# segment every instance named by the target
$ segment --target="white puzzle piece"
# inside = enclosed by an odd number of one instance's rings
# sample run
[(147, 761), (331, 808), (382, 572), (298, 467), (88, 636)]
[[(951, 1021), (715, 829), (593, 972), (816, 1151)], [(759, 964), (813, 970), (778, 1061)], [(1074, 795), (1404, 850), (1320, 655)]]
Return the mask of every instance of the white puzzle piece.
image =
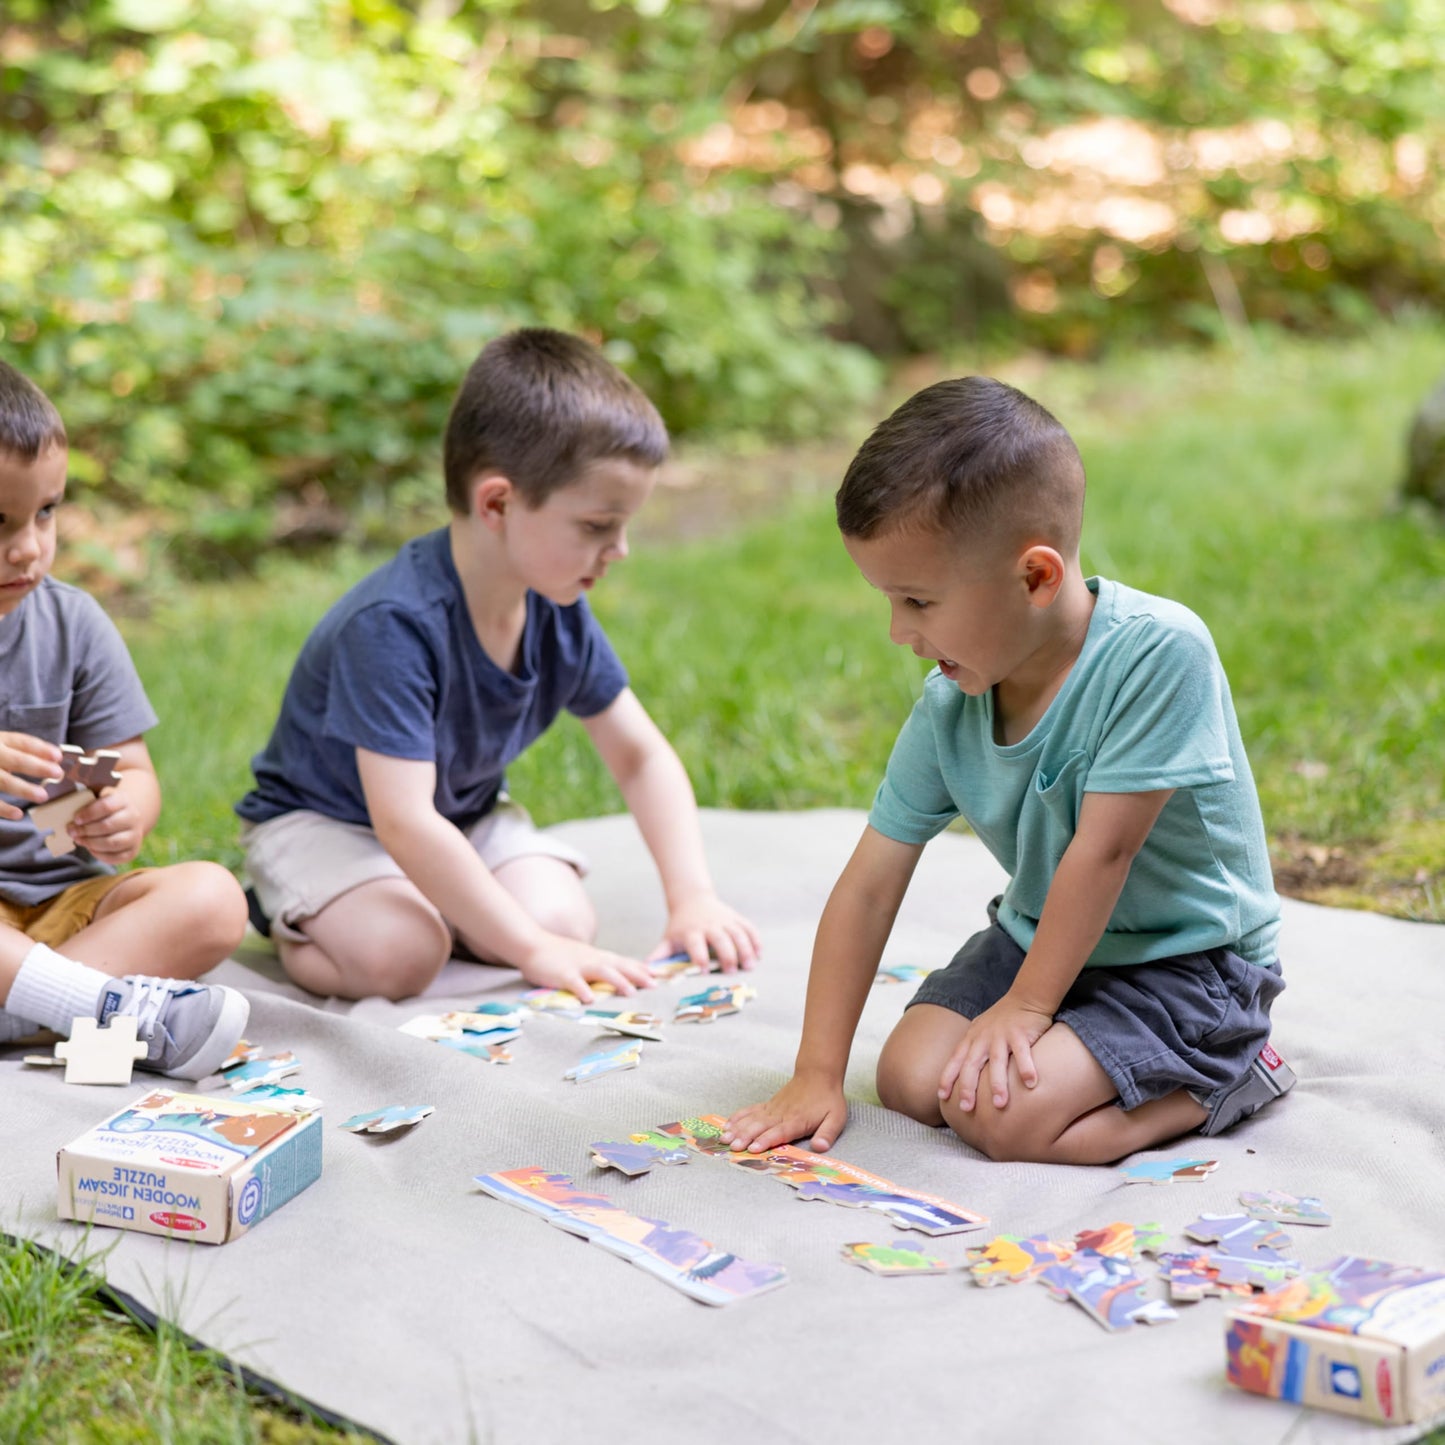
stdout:
[(130, 1085), (135, 1062), (147, 1056), (149, 1044), (136, 1038), (136, 1018), (132, 1015), (113, 1015), (107, 1027), (102, 1028), (94, 1018), (79, 1017), (73, 1020), (71, 1037), (56, 1045), (55, 1055), (66, 1062), (65, 1083), (113, 1085)]

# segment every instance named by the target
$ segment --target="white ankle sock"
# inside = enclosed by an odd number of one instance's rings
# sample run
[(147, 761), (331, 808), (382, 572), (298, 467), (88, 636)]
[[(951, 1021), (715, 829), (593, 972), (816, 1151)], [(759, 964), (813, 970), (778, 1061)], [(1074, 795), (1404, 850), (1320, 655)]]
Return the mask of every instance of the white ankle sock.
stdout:
[(110, 976), (59, 954), (45, 945), (36, 943), (21, 964), (6, 1000), (5, 1011), (22, 1019), (31, 1020), (68, 1036), (74, 1019), (78, 1017), (95, 1017), (102, 990), (112, 981)]

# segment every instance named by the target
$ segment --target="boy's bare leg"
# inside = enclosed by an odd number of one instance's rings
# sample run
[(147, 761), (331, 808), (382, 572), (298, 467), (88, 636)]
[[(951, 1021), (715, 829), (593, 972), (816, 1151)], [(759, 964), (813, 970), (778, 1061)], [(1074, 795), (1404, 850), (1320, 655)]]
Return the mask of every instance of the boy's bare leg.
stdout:
[[(493, 871), (494, 878), (542, 928), (551, 933), (589, 943), (595, 942), (598, 917), (575, 868), (564, 860), (548, 855), (524, 855), (497, 866)], [(501, 962), (495, 956), (464, 938), (469, 949), (480, 959), (490, 962)]]
[(381, 878), (351, 889), (296, 926), (308, 936), (305, 942), (276, 938), (282, 966), (293, 980), (314, 994), (352, 999), (379, 997), (398, 1000), (418, 995), (430, 984), (452, 954), (451, 932), (433, 905), (405, 877)]
[(244, 894), (230, 873), (215, 863), (192, 861), (127, 875), (101, 900), (91, 923), (65, 941), (57, 950), (69, 958), (114, 976), (137, 974), (193, 980), (226, 958), (240, 943), (247, 922)]
[(1115, 1106), (1116, 1088), (1078, 1037), (1066, 1024), (1055, 1024), (1032, 1048), (1040, 1083), (1028, 1090), (1011, 1062), (1008, 1105), (996, 1109), (986, 1086), (981, 1089), (973, 1111), (963, 1111), (955, 1095), (945, 1102), (936, 1095), (944, 1065), (968, 1029), (969, 1019), (941, 1006), (921, 1004), (907, 1010), (879, 1056), (878, 1087), (882, 1103), (931, 1125), (947, 1123), (964, 1141), (993, 1159), (1101, 1165), (1198, 1128), (1208, 1112), (1182, 1090), (1127, 1112)]

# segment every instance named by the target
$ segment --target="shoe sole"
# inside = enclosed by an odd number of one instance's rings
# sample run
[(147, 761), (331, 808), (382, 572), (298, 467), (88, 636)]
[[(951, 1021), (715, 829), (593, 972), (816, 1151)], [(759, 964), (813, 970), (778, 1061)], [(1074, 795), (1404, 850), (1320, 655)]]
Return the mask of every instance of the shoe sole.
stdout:
[(219, 1018), (213, 1027), (210, 1040), (193, 1056), (184, 1063), (164, 1072), (166, 1076), (193, 1082), (216, 1072), (244, 1033), (249, 1017), (250, 1002), (238, 991), (228, 988), (225, 992), (223, 1005)]

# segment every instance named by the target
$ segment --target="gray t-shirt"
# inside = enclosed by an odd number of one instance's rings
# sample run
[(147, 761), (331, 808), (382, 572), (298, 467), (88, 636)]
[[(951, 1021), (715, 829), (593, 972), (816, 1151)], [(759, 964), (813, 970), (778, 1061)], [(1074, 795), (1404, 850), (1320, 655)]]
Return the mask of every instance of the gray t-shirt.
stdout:
[[(97, 602), (77, 588), (46, 578), (9, 617), (0, 617), (0, 730), (28, 734), (56, 744), (71, 743), (90, 751), (114, 747), (147, 731), (157, 720), (124, 642)], [(20, 906), (35, 906), (81, 880), (115, 871), (81, 849), (53, 858), (34, 823), (0, 818), (0, 898)], [(1, 792), (6, 801), (24, 806), (29, 802)]]

